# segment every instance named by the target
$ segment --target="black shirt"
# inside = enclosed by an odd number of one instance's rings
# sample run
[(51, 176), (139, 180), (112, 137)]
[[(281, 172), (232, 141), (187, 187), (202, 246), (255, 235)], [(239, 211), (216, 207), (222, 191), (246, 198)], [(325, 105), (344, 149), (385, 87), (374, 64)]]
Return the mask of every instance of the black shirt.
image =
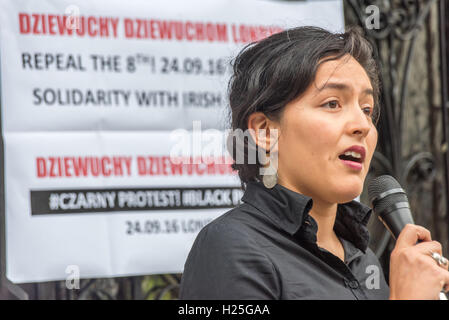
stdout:
[(345, 256), (344, 261), (316, 244), (317, 223), (308, 213), (313, 203), (312, 198), (292, 191), (279, 185), (269, 190), (260, 183), (253, 182), (248, 184), (242, 199), (243, 203), (214, 220), (202, 229), (195, 240), (186, 262), (181, 282), (180, 299), (367, 299), (389, 299), (389, 290), (377, 257), (368, 247), (369, 233), (366, 226), (371, 213), (370, 208), (354, 200), (350, 202), (338, 205), (334, 229), (343, 245)]

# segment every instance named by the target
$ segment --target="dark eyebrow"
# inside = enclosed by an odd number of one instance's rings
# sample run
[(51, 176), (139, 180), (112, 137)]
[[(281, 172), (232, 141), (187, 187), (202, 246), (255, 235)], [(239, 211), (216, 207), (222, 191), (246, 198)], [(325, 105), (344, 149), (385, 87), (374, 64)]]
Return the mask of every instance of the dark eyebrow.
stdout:
[[(350, 87), (347, 85), (343, 83), (324, 83), (326, 84), (322, 87), (317, 89), (320, 91), (320, 92), (327, 89), (335, 89), (339, 90), (350, 91)], [(361, 93), (364, 95), (370, 95), (374, 97), (374, 93), (373, 89), (369, 88), (367, 88)]]

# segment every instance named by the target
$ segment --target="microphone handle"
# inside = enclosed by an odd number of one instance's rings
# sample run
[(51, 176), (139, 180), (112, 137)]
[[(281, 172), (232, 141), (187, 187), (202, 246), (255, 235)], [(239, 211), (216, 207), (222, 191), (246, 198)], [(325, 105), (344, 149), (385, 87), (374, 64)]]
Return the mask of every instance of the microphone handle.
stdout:
[(407, 207), (400, 207), (396, 205), (398, 204), (393, 204), (378, 214), (379, 219), (390, 232), (394, 239), (396, 240), (402, 230), (406, 224), (414, 224), (410, 209), (407, 202)]

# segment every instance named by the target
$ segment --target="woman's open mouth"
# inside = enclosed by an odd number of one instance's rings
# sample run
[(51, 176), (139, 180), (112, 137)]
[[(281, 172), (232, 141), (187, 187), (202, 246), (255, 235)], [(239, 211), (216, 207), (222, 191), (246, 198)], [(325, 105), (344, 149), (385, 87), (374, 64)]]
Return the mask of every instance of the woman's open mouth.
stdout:
[(362, 168), (362, 155), (356, 152), (352, 151), (348, 151), (343, 154), (339, 156), (339, 159), (348, 167), (355, 170), (361, 170)]

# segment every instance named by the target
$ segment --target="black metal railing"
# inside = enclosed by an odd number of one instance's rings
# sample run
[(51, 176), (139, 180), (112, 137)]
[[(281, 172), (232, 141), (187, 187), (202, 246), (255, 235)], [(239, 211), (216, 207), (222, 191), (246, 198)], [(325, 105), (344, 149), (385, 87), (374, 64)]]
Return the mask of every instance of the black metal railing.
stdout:
[[(447, 24), (444, 11), (449, 8), (446, 0), (396, 0), (392, 1), (376, 0), (345, 0), (347, 19), (352, 24), (356, 24), (363, 28), (374, 47), (376, 56), (381, 70), (381, 80), (383, 85), (381, 98), (382, 112), (378, 127), (379, 135), (378, 145), (366, 183), (373, 177), (382, 174), (388, 174), (394, 176), (407, 192), (416, 222), (430, 229), (435, 238), (447, 246), (448, 235), (447, 210), (449, 197), (448, 193), (447, 120), (447, 110), (445, 106), (447, 99), (447, 70), (443, 56), (447, 52), (445, 47)], [(393, 245), (388, 231), (378, 221), (371, 219), (370, 224), (372, 236), (372, 247), (385, 266), (384, 271), (388, 277), (389, 254)], [(371, 5), (377, 6), (380, 10), (379, 29), (371, 29), (366, 26), (368, 15), (365, 9)], [(368, 202), (367, 195), (362, 193), (362, 201)], [(444, 53), (438, 57), (439, 50)]]

